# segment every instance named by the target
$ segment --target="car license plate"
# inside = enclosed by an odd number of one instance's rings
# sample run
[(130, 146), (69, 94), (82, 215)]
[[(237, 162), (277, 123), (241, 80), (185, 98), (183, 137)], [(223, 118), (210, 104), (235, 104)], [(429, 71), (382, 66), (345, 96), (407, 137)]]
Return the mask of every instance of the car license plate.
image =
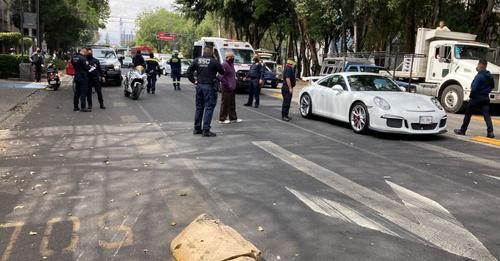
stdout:
[(50, 81), (49, 84), (56, 84), (58, 82), (54, 81)]
[(428, 125), (433, 123), (433, 117), (431, 116), (420, 116), (419, 123), (423, 125)]
[(269, 84), (273, 82), (271, 80), (268, 80), (265, 82)]

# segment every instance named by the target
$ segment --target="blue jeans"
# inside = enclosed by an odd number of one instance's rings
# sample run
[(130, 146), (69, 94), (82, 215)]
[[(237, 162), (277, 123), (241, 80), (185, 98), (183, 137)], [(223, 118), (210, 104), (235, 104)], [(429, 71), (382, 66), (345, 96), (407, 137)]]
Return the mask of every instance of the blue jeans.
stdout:
[(282, 117), (288, 117), (292, 99), (292, 93), (290, 93), (289, 88), (285, 86), (283, 86), (282, 89), (283, 102), (282, 107)]
[[(209, 131), (211, 128), (211, 123), (214, 110), (216, 106), (217, 100), (217, 92), (213, 85), (214, 84), (198, 84), (196, 87), (196, 105), (195, 120), (194, 129), (197, 130)], [(203, 121), (203, 126), (201, 125)]]
[(260, 88), (259, 79), (251, 79), (250, 81), (249, 96), (247, 104), (252, 105), (253, 103), (254, 97), (255, 99), (255, 105), (258, 106), (260, 102)]

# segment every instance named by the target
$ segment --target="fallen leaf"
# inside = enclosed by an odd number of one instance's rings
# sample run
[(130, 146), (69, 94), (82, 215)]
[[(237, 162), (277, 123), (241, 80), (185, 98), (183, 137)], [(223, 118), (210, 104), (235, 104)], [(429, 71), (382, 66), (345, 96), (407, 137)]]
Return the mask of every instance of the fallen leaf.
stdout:
[(110, 202), (113, 203), (114, 201), (114, 199), (111, 199)]
[(258, 229), (261, 233), (262, 232), (264, 231), (263, 227), (259, 226)]
[(33, 175), (37, 173), (34, 171), (30, 171), (30, 175)]
[(19, 209), (23, 209), (24, 207), (24, 205), (17, 205), (19, 206), (15, 206), (14, 209), (15, 210)]
[(143, 249), (144, 254), (145, 253), (149, 252), (149, 250), (147, 249)]
[(41, 194), (45, 195), (48, 194), (48, 193), (49, 192), (45, 191)]
[(188, 193), (186, 192), (181, 192), (179, 195), (179, 196), (184, 197), (188, 195)]
[(107, 160), (102, 161), (107, 165), (111, 164), (110, 163), (110, 162), (111, 161)]
[(136, 196), (141, 196), (142, 194), (143, 193), (137, 192), (136, 191)]
[(176, 226), (176, 222), (174, 221), (172, 221), (170, 225), (172, 226)]
[(66, 215), (71, 216), (72, 216), (72, 213), (71, 212)]
[(136, 168), (132, 170), (134, 171), (135, 172), (139, 171), (140, 170)]
[(30, 230), (29, 235), (33, 236), (37, 235), (37, 232), (33, 231), (31, 231)]

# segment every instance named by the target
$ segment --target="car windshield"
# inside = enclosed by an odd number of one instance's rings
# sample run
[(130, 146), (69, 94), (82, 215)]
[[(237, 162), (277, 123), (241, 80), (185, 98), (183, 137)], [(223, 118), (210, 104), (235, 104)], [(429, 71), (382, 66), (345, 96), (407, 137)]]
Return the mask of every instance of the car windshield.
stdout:
[(484, 59), (487, 57), (489, 50), (488, 48), (479, 46), (463, 45), (456, 45), (455, 48), (455, 58), (458, 59), (470, 59), (475, 60)]
[(370, 66), (361, 66), (360, 69), (361, 72), (378, 73), (379, 73), (380, 69), (381, 69), (380, 67)]
[(98, 58), (99, 59), (116, 59), (116, 55), (114, 51), (111, 49), (93, 49), (92, 52), (94, 57)]
[(235, 57), (234, 63), (237, 64), (251, 64), (254, 54), (253, 50), (245, 49), (241, 49), (223, 48), (225, 49), (221, 49), (221, 56), (222, 60), (225, 60), (226, 54), (226, 53), (230, 51), (234, 53)]
[(401, 92), (400, 88), (396, 84), (386, 77), (382, 76), (374, 75), (353, 75), (347, 77), (352, 91), (380, 91)]

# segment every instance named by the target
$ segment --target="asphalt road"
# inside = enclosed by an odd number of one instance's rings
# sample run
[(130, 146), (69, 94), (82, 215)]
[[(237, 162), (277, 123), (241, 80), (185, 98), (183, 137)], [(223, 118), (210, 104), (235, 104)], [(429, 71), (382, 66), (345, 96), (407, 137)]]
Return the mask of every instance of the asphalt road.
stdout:
[(344, 124), (319, 118), (309, 120), (300, 118), (296, 104), (292, 111), (293, 122), (286, 123), (279, 120), (281, 100), (263, 95), (259, 109), (243, 107), (246, 96), (237, 95), (237, 112), (243, 123), (224, 125), (213, 123), (217, 138), (204, 138), (192, 135), (194, 108), (194, 88), (183, 82), (181, 92), (176, 92), (162, 77), (156, 95), (145, 94), (138, 102), (125, 98), (121, 87), (106, 87), (104, 91), (106, 110), (95, 109), (92, 113), (72, 112), (71, 88), (64, 86), (59, 92), (48, 92), (32, 104), (32, 108), (13, 126), (0, 132), (0, 260), (170, 260), (169, 242), (200, 213), (210, 213), (233, 227), (263, 251), (266, 260), (464, 260), (495, 260), (500, 258), (500, 160), (498, 148), (444, 136), (432, 137), (414, 137), (378, 134), (356, 135)]

